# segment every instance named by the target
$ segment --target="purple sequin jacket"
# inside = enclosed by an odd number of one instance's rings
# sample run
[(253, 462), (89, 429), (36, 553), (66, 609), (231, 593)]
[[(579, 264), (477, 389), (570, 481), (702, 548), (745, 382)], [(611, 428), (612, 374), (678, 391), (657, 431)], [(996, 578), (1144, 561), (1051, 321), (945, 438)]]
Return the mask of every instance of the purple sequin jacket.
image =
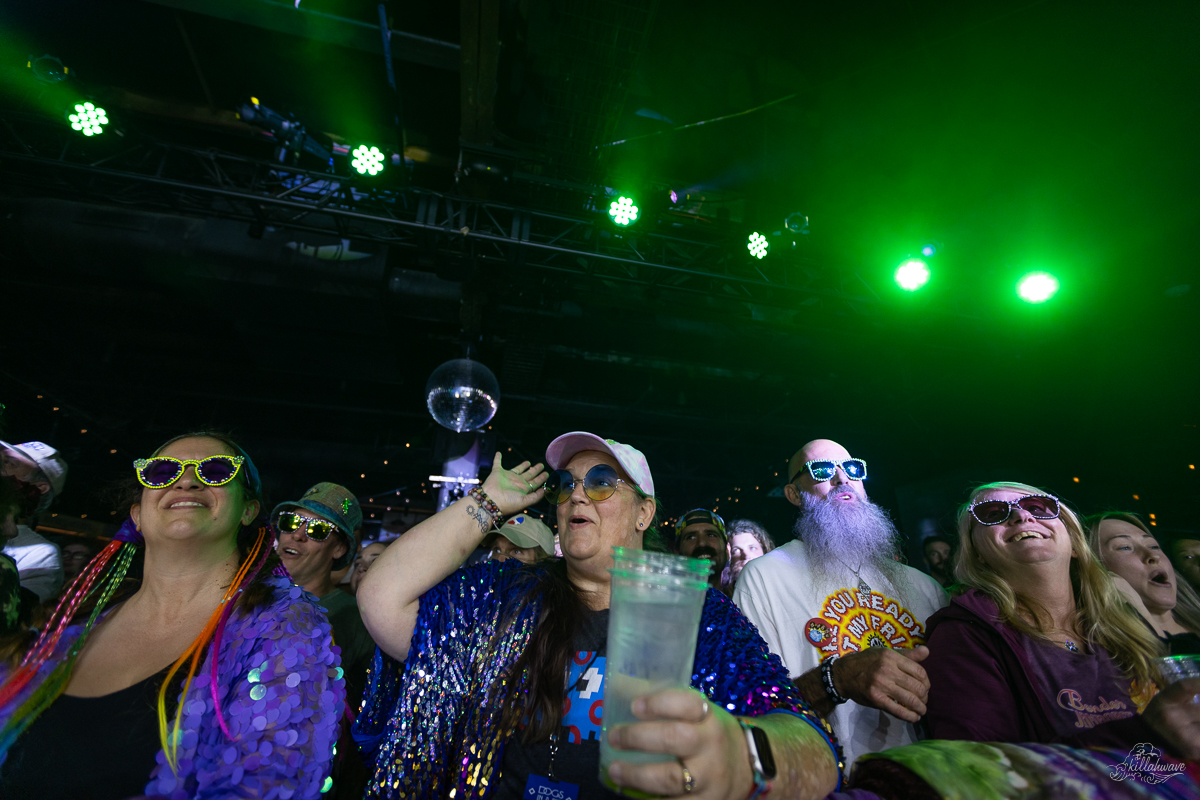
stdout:
[[(208, 798), (273, 798), (303, 800), (320, 798), (330, 772), (345, 696), (339, 650), (332, 642), (330, 625), (314, 597), (280, 576), (266, 579), (275, 590), (271, 602), (248, 614), (235, 610), (226, 623), (218, 665), (218, 693), (225, 719), (235, 740), (228, 739), (217, 724), (210, 687), (211, 649), (180, 706), (183, 714), (179, 732), (179, 774), (173, 774), (161, 749), (145, 791), (149, 797), (176, 800)], [(25, 690), (0, 711), (0, 726), (63, 658), (81, 631), (81, 626), (68, 627), (54, 653)]]
[[(514, 561), (481, 563), (458, 571), (422, 596), (408, 660), (402, 665), (377, 650), (361, 712), (354, 725), (354, 735), (373, 770), (367, 798), (485, 798), (491, 794), (511, 731), (502, 730), (503, 700), (508, 691), (508, 675), (527, 644), (540, 614), (540, 604), (522, 602), (536, 571)], [(791, 713), (809, 722), (825, 739), (841, 772), (842, 758), (831, 728), (810, 708), (790, 680), (778, 656), (772, 654), (754, 627), (724, 595), (709, 589), (702, 614), (691, 685), (735, 715), (750, 717), (772, 712)]]

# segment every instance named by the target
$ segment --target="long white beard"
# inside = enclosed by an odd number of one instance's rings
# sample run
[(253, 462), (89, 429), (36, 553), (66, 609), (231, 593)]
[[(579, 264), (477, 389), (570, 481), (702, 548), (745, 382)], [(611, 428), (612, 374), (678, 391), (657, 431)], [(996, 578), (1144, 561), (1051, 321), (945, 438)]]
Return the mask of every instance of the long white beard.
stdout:
[(898, 531), (884, 510), (868, 500), (860, 499), (849, 503), (828, 498), (823, 499), (801, 492), (802, 507), (794, 528), (796, 536), (804, 542), (814, 584), (820, 594), (857, 583), (852, 570), (873, 567), (884, 575), (890, 586), (876, 586), (870, 581), (872, 588), (881, 591), (890, 590), (894, 597), (908, 586), (899, 562)]

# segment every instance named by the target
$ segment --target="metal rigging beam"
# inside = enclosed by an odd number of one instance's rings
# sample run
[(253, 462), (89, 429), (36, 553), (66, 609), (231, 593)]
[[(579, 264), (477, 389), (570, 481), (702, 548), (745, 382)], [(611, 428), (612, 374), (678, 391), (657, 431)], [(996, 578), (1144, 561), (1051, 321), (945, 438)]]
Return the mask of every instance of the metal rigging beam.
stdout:
[[(253, 26), (286, 34), (382, 55), (383, 49), (379, 25), (312, 10), (273, 0), (143, 0), (158, 5)], [(456, 72), (460, 69), (460, 45), (392, 29), (391, 33), (392, 58)]]
[(425, 257), (429, 263), (456, 263), (502, 271), (542, 270), (615, 285), (641, 286), (653, 296), (674, 292), (705, 295), (729, 302), (796, 309), (820, 300), (859, 313), (881, 303), (854, 271), (826, 268), (788, 255), (753, 261), (738, 242), (723, 236), (688, 235), (645, 219), (638, 229), (615, 229), (600, 212), (588, 213), (582, 198), (578, 214), (562, 214), (411, 188), (385, 188), (354, 177), (304, 169), (223, 152), (151, 143), (123, 149), (114, 142), (82, 141), (57, 121), (0, 112), (0, 188), (11, 197), (63, 197), (145, 209), (324, 233), (346, 239), (378, 242)]

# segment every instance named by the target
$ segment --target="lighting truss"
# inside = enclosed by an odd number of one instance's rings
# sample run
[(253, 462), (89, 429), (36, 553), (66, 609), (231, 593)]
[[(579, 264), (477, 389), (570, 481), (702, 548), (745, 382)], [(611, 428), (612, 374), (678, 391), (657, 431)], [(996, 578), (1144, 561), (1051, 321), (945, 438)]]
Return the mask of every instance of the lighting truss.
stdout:
[(10, 197), (59, 197), (85, 202), (118, 203), (125, 208), (245, 221), (252, 226), (272, 226), (386, 244), (392, 249), (416, 251), (435, 260), (464, 260), (482, 269), (535, 270), (575, 276), (574, 280), (636, 285), (658, 295), (674, 292), (708, 296), (725, 301), (795, 309), (820, 301), (863, 313), (882, 301), (854, 270), (825, 268), (806, 258), (793, 257), (747, 262), (744, 247), (721, 237), (703, 238), (680, 232), (660, 233), (647, 229), (614, 231), (606, 217), (556, 213), (411, 188), (389, 189), (348, 182), (339, 176), (218, 151), (156, 143), (143, 144), (97, 159), (95, 153), (72, 143), (70, 133), (41, 119), (0, 112), (0, 192)]

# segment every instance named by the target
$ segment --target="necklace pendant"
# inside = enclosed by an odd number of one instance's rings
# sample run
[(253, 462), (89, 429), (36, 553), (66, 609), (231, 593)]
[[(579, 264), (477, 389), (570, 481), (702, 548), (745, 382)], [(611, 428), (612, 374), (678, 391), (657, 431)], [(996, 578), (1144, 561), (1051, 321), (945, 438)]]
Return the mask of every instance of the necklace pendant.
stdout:
[(1078, 647), (1073, 640), (1067, 639), (1064, 644), (1066, 649), (1072, 652), (1080, 652)]
[(860, 576), (858, 579), (858, 588), (860, 592), (866, 593), (870, 593), (872, 590), (869, 584)]

